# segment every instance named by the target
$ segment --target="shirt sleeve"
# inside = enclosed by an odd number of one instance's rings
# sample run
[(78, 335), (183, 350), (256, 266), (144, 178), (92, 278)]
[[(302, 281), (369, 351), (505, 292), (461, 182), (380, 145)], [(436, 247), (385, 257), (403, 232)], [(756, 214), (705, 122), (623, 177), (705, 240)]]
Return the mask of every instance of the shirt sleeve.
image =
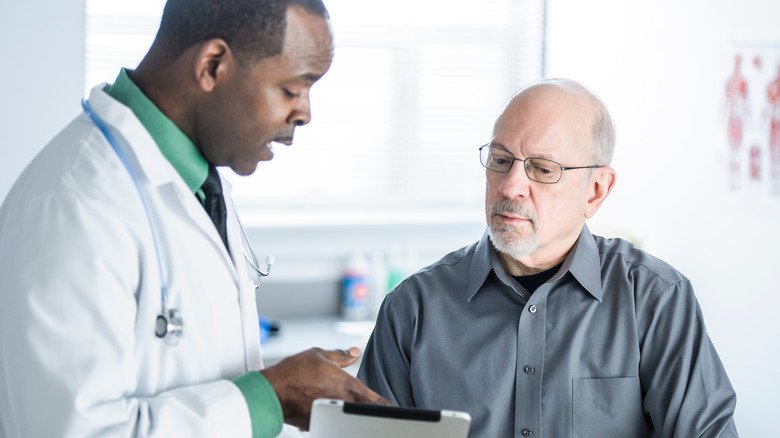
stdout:
[(736, 437), (737, 433), (733, 417), (736, 401), (736, 396), (722, 363), (706, 331), (701, 310), (688, 281), (680, 281), (672, 285), (660, 295), (654, 306), (641, 342), (640, 376), (644, 398), (644, 408), (659, 436), (670, 437)]
[(252, 426), (252, 434), (253, 438), (259, 438), (274, 437), (278, 435), (282, 428), (283, 422), (283, 414), (279, 400), (270, 383), (261, 373), (254, 371), (245, 374), (235, 379), (234, 382), (241, 392), (246, 400), (250, 415)]
[(366, 347), (357, 377), (371, 389), (392, 403), (404, 407), (414, 407), (409, 371), (411, 362), (411, 326), (398, 317), (394, 302), (398, 295), (398, 288), (386, 297), (380, 309), (374, 330)]

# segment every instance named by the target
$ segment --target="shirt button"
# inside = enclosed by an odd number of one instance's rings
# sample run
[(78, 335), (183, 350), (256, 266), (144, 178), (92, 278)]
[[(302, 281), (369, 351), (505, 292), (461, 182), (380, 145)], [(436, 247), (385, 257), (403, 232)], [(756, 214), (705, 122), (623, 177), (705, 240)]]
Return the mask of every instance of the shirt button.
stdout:
[(524, 372), (527, 374), (532, 374), (535, 372), (535, 368), (531, 366), (525, 366), (524, 368)]
[(535, 305), (531, 305), (528, 310), (531, 314), (535, 314), (537, 311), (537, 307)]
[(522, 430), (521, 433), (523, 436), (527, 437), (531, 436), (533, 432), (530, 429), (526, 428)]

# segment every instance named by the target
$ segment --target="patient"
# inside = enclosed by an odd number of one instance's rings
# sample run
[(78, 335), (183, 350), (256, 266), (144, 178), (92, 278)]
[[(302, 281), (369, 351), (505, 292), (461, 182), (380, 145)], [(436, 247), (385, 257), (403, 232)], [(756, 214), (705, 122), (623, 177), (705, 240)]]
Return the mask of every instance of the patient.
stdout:
[(548, 80), (527, 88), (512, 97), (496, 121), (491, 142), (480, 148), (480, 161), (486, 169), (486, 232), (478, 242), (449, 254), (403, 281), (384, 301), (358, 375), (370, 388), (400, 406), (468, 411), (472, 416), (471, 437), (545, 436), (628, 437), (653, 436), (737, 436), (733, 418), (736, 396), (704, 325), (702, 314), (688, 279), (667, 264), (621, 240), (593, 236), (584, 222), (600, 208), (616, 182), (616, 171), (609, 166), (614, 151), (614, 132), (610, 116), (601, 101), (578, 83), (568, 80)]

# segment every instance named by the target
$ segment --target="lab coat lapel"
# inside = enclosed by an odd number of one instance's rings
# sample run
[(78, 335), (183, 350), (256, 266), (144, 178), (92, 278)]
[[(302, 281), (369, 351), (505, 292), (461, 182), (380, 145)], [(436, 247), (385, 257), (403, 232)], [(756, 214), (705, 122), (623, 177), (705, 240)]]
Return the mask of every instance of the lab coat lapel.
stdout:
[[(240, 287), (239, 280), (234, 264), (215, 227), (203, 208), (170, 163), (162, 154), (159, 148), (148, 132), (129, 108), (119, 103), (103, 91), (106, 85), (102, 84), (93, 88), (88, 101), (93, 109), (115, 134), (122, 150), (141, 179), (148, 181), (150, 191), (154, 191), (161, 198), (169, 202), (179, 202), (186, 214), (207, 237), (215, 247), (232, 276), (237, 288)], [(167, 186), (173, 190), (166, 190)]]
[[(189, 218), (193, 221), (208, 238), (211, 243), (220, 254), (223, 262), (230, 271), (237, 288), (239, 285), (239, 278), (236, 271), (236, 266), (220, 237), (216, 228), (203, 207), (181, 179), (172, 183), (176, 197), (175, 201), (179, 202)], [(229, 242), (235, 253), (233, 241), (229, 238)]]

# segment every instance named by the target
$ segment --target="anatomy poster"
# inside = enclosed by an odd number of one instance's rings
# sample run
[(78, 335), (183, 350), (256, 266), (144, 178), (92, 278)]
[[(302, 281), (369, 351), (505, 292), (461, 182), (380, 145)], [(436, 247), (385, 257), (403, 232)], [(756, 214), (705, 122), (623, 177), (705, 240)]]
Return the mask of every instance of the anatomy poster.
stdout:
[(727, 151), (727, 162), (724, 174), (728, 175), (728, 185), (732, 190), (761, 196), (766, 195), (780, 200), (780, 42), (774, 43), (736, 44), (728, 62), (728, 69), (723, 82), (724, 109), (723, 144)]

